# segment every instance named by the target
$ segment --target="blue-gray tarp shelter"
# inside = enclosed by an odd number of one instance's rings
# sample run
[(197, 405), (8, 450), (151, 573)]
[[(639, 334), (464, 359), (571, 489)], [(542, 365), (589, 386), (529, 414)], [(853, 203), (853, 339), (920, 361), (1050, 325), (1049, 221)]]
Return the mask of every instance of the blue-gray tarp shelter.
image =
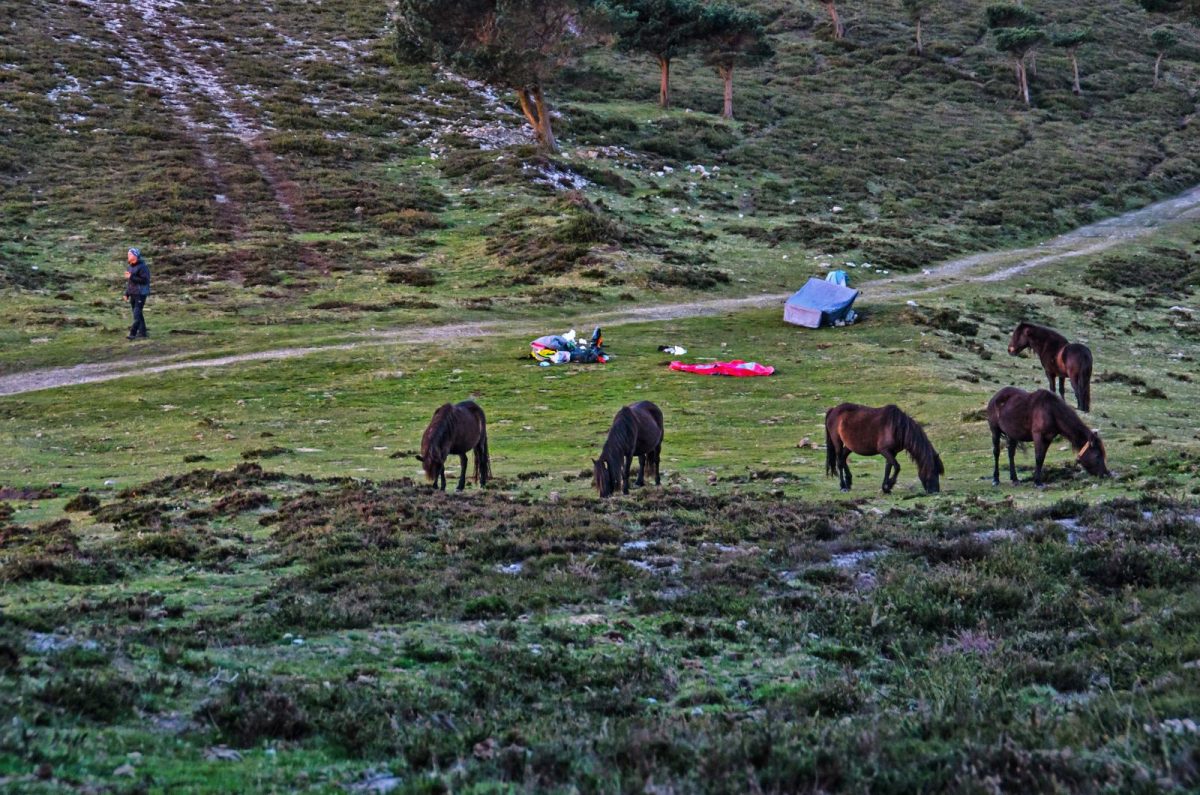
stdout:
[(823, 323), (831, 324), (844, 319), (860, 291), (811, 277), (805, 285), (788, 299), (785, 305), (784, 320), (789, 323), (816, 329)]

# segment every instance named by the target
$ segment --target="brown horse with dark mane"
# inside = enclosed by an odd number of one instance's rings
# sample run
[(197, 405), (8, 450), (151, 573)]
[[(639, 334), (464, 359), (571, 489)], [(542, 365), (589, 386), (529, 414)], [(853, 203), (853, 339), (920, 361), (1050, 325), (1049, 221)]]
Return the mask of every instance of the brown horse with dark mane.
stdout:
[(1049, 382), (1049, 391), (1054, 392), (1057, 378), (1057, 392), (1065, 399), (1064, 379), (1070, 379), (1079, 410), (1090, 411), (1090, 381), (1093, 365), (1093, 358), (1090, 349), (1083, 344), (1069, 342), (1066, 337), (1049, 328), (1022, 322), (1015, 328), (1007, 350), (1012, 355), (1018, 355), (1027, 347), (1032, 348), (1040, 360)]
[(1019, 443), (1033, 441), (1035, 448), (1034, 484), (1039, 486), (1043, 485), (1043, 466), (1048, 447), (1057, 436), (1064, 436), (1076, 452), (1077, 462), (1089, 473), (1096, 476), (1110, 476), (1106, 463), (1106, 450), (1097, 433), (1089, 428), (1069, 406), (1055, 392), (1040, 389), (1032, 393), (1013, 387), (1006, 387), (996, 392), (987, 405), (987, 418), (992, 434), (994, 459), (993, 484), (999, 486), (999, 460), (1001, 435), (1007, 439), (1010, 478), (1013, 483), (1018, 483), (1013, 455)]
[(661, 484), (660, 469), (661, 448), (663, 437), (663, 416), (659, 408), (651, 401), (642, 401), (621, 408), (616, 414), (599, 458), (593, 460), (594, 482), (600, 497), (605, 498), (614, 493), (619, 480), (623, 494), (629, 494), (629, 478), (633, 457), (638, 457), (639, 471), (635, 485), (642, 487), (647, 466), (652, 467), (656, 486)]
[(437, 409), (422, 437), (421, 454), (415, 457), (421, 461), (427, 478), (442, 490), (446, 490), (445, 461), (451, 455), (458, 454), (461, 464), (461, 471), (456, 490), (463, 491), (465, 484), (468, 452), (474, 452), (474, 468), (473, 477), (482, 489), (491, 477), (485, 414), (477, 404), (469, 399), (454, 405), (447, 403)]
[(850, 491), (853, 477), (847, 463), (850, 453), (867, 456), (882, 455), (886, 461), (882, 487), (883, 493), (890, 493), (898, 478), (900, 466), (895, 457), (901, 451), (907, 452), (917, 465), (919, 478), (926, 492), (932, 494), (940, 491), (940, 475), (945, 474), (942, 461), (919, 424), (893, 404), (877, 409), (848, 402), (828, 410), (825, 417), (827, 475), (838, 474), (841, 491)]

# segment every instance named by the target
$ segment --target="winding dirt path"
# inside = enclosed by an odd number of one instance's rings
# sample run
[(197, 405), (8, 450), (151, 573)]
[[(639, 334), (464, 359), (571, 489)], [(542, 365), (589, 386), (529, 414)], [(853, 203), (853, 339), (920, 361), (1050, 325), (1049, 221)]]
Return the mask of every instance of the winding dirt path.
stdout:
[[(1200, 185), (1176, 197), (1067, 233), (1033, 247), (972, 255), (946, 262), (923, 273), (900, 275), (869, 282), (863, 290), (863, 305), (941, 291), (967, 282), (986, 283), (1002, 281), (1066, 259), (1095, 254), (1176, 223), (1200, 219)], [(403, 328), (356, 335), (344, 342), (204, 358), (202, 354), (183, 354), (46, 369), (0, 376), (0, 397), (50, 389), (188, 369), (208, 369), (246, 363), (286, 360), (324, 352), (354, 350), (395, 344), (419, 344), (485, 336), (497, 333), (508, 335), (544, 333), (545, 329), (572, 324), (571, 317), (558, 322), (553, 319), (488, 321)], [(670, 320), (780, 305), (790, 294), (779, 293), (627, 308), (592, 316), (601, 325)]]

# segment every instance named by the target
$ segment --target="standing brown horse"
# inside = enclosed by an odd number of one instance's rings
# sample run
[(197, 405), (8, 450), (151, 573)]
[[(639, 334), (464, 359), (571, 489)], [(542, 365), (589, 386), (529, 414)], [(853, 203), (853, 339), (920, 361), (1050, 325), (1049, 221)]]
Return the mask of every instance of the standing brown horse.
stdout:
[(647, 465), (653, 468), (656, 486), (661, 484), (660, 469), (661, 448), (663, 437), (663, 416), (659, 408), (651, 401), (642, 401), (621, 408), (616, 414), (599, 458), (593, 460), (594, 482), (601, 498), (609, 497), (616, 489), (619, 478), (624, 495), (629, 493), (629, 478), (633, 456), (638, 458), (639, 470), (635, 486), (642, 486)]
[(919, 479), (928, 494), (937, 493), (940, 489), (939, 476), (945, 473), (942, 461), (919, 424), (893, 404), (877, 409), (847, 402), (828, 410), (825, 416), (827, 475), (838, 473), (841, 491), (849, 491), (852, 484), (852, 475), (847, 463), (850, 453), (867, 456), (882, 455), (886, 461), (882, 489), (884, 493), (890, 493), (898, 478), (900, 467), (895, 455), (903, 449), (917, 463)]
[(469, 399), (454, 405), (447, 403), (437, 409), (423, 435), (421, 445), (421, 454), (415, 457), (421, 461), (427, 478), (442, 490), (446, 490), (445, 463), (449, 455), (457, 454), (461, 462), (461, 471), (456, 490), (463, 491), (465, 484), (468, 452), (474, 451), (474, 478), (482, 488), (491, 477), (485, 414), (477, 404)]
[(1080, 411), (1090, 411), (1090, 381), (1094, 359), (1088, 347), (1078, 343), (1070, 343), (1064, 336), (1049, 328), (1022, 322), (1015, 328), (1007, 350), (1012, 355), (1017, 355), (1030, 346), (1039, 358), (1049, 382), (1049, 391), (1054, 392), (1057, 378), (1057, 392), (1065, 399), (1064, 378), (1070, 380)]
[(988, 423), (992, 433), (994, 458), (993, 485), (999, 485), (999, 456), (1001, 435), (1007, 438), (1010, 479), (1014, 483), (1019, 482), (1015, 471), (1014, 454), (1018, 443), (1032, 441), (1035, 446), (1035, 461), (1034, 484), (1039, 486), (1043, 485), (1043, 466), (1047, 450), (1054, 438), (1060, 435), (1067, 439), (1075, 451), (1078, 463), (1089, 473), (1096, 476), (1106, 476), (1110, 474), (1106, 466), (1106, 450), (1097, 433), (1087, 427), (1075, 412), (1054, 392), (1040, 389), (1031, 393), (1012, 387), (1005, 387), (997, 392), (988, 403), (987, 410)]

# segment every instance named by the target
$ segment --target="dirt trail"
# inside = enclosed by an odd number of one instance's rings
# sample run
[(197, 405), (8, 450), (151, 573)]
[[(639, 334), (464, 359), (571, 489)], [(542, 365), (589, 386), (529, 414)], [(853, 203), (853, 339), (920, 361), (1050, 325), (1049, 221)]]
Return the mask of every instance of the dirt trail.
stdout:
[[(1033, 247), (980, 254), (952, 260), (921, 273), (901, 275), (869, 282), (863, 290), (862, 303), (867, 304), (931, 293), (964, 283), (1002, 281), (1061, 260), (1094, 254), (1178, 222), (1200, 219), (1200, 185), (1176, 197), (1065, 234)], [(508, 335), (543, 333), (545, 329), (568, 325), (574, 322), (570, 318), (557, 322), (553, 319), (488, 321), (395, 329), (359, 335), (342, 343), (303, 347), (295, 347), (206, 358), (190, 358), (194, 353), (39, 370), (0, 376), (0, 397), (36, 391), (185, 369), (207, 369), (245, 363), (291, 359), (318, 353), (400, 344), (417, 344), (485, 336), (499, 332)], [(591, 316), (601, 325), (668, 320), (780, 305), (789, 295), (784, 293), (627, 308)]]

